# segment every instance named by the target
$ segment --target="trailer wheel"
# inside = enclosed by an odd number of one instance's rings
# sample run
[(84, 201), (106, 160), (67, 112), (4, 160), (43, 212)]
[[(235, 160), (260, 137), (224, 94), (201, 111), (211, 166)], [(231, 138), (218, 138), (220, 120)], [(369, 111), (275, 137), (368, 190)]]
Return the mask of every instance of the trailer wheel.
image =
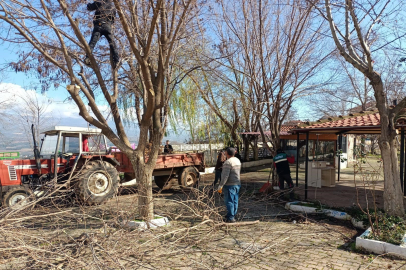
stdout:
[(33, 193), (29, 190), (23, 188), (23, 187), (20, 186), (9, 189), (3, 197), (3, 206), (12, 208), (13, 209), (17, 209), (22, 207), (32, 201), (32, 195)]
[(197, 170), (193, 167), (187, 167), (185, 168), (184, 168), (179, 176), (178, 182), (181, 187), (196, 187), (198, 183), (199, 179), (199, 174)]
[(176, 185), (176, 181), (177, 182), (175, 178), (169, 177), (169, 175), (164, 175), (166, 176), (154, 176), (155, 182), (157, 186), (161, 189), (165, 190), (169, 189), (174, 185)]
[(113, 197), (117, 193), (119, 180), (119, 174), (115, 167), (111, 164), (105, 161), (98, 160), (96, 161), (91, 161), (86, 164), (81, 168), (80, 173), (77, 177), (78, 179), (75, 190), (81, 200), (87, 204), (91, 205), (95, 204), (99, 204)]

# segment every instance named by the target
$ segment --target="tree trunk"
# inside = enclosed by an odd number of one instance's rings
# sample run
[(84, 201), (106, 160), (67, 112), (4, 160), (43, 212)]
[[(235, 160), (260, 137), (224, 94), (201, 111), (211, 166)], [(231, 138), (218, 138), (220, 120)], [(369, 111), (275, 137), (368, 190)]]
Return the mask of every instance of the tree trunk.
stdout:
[(279, 137), (280, 136), (276, 137), (273, 140), (273, 144), (272, 142), (273, 148), (273, 155), (276, 155), (276, 152), (277, 150), (282, 148), (281, 141)]
[(398, 165), (397, 151), (396, 142), (395, 115), (392, 114), (387, 106), (382, 80), (380, 75), (376, 73), (372, 73), (369, 77), (374, 90), (377, 107), (380, 115), (381, 134), (379, 140), (379, 145), (383, 162), (384, 178), (384, 210), (388, 215), (399, 216), (404, 216), (405, 214), (404, 210), (403, 197), (400, 180)]
[(254, 161), (257, 161), (259, 159), (258, 156), (259, 152), (258, 147), (258, 140), (256, 139), (255, 138), (254, 143), (252, 146), (253, 150), (253, 157)]
[(377, 142), (379, 139), (379, 137), (375, 135), (374, 135), (370, 137), (371, 143), (370, 151), (372, 155), (375, 155), (376, 153)]
[(361, 137), (361, 151), (364, 155), (366, 148), (365, 150), (366, 137), (367, 136), (363, 135)]
[[(140, 135), (138, 147), (132, 154), (130, 159), (133, 167), (134, 173), (138, 183), (138, 207), (140, 218), (147, 220), (154, 220), (154, 212), (152, 190), (152, 175), (156, 162), (159, 151), (160, 143), (164, 134), (159, 132), (150, 133), (150, 125), (145, 125), (140, 127)], [(145, 147), (148, 143), (149, 139), (152, 140), (152, 147), (148, 153), (145, 153)]]
[(149, 166), (145, 164), (143, 156), (139, 156), (135, 154), (131, 160), (131, 164), (132, 164), (136, 179), (138, 183), (138, 212), (141, 219), (146, 220), (153, 220), (154, 218), (153, 198), (152, 193), (152, 174), (154, 167)]
[(388, 116), (381, 116), (381, 135), (379, 140), (379, 144), (381, 152), (383, 162), (384, 178), (384, 211), (390, 215), (399, 216), (404, 216), (403, 196), (400, 181), (400, 177), (398, 167), (398, 163), (396, 141), (396, 134), (395, 130), (388, 125)]
[(247, 136), (243, 136), (244, 150), (244, 158), (243, 156), (244, 161), (249, 161), (249, 152), (250, 144), (248, 136), (250, 135), (245, 135)]

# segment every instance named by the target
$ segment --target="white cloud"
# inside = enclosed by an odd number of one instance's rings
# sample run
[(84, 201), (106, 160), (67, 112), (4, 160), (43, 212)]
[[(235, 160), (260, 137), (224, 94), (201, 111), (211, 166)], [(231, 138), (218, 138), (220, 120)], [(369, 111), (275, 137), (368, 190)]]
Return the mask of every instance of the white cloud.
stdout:
[[(8, 83), (0, 83), (0, 112), (7, 117), (7, 115), (16, 115), (16, 110), (23, 110), (27, 108), (26, 104), (21, 97), (27, 97), (29, 96), (37, 99), (39, 104), (48, 104), (45, 111), (48, 117), (50, 116), (56, 121), (51, 121), (58, 125), (75, 126), (83, 127), (87, 126), (87, 122), (79, 115), (79, 109), (73, 101), (64, 101), (66, 96), (61, 91), (57, 92), (52, 92), (51, 95), (59, 94), (60, 98), (50, 97), (45, 94), (44, 95), (31, 89), (25, 89), (19, 85)], [(109, 107), (104, 104), (99, 104), (99, 109), (103, 115), (108, 116), (108, 122), (114, 131), (114, 124), (112, 120), (111, 114), (109, 114)]]

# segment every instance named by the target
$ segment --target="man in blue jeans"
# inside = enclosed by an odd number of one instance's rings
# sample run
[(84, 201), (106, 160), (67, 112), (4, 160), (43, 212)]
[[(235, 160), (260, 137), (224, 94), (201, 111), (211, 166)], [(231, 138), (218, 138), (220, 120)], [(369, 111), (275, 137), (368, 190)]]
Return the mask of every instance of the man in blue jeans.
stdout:
[(238, 208), (239, 191), (241, 186), (240, 177), (241, 163), (239, 159), (235, 157), (236, 150), (233, 148), (227, 148), (226, 151), (227, 160), (223, 163), (221, 178), (218, 190), (219, 192), (224, 194), (224, 199), (227, 209), (226, 222), (232, 223), (236, 222), (235, 218)]

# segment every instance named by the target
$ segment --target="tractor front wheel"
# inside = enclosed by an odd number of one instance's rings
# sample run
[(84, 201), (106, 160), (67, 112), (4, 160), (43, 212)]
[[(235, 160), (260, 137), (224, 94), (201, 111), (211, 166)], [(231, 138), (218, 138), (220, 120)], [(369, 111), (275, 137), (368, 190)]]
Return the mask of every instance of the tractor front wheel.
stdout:
[(11, 189), (7, 191), (3, 197), (3, 206), (12, 208), (13, 209), (17, 209), (22, 207), (26, 205), (31, 201), (32, 201), (33, 193), (29, 190), (28, 190), (21, 186), (16, 187), (12, 188)]
[(96, 161), (91, 161), (84, 165), (81, 169), (81, 171), (77, 178), (78, 178), (78, 182), (76, 186), (76, 192), (81, 200), (87, 204), (91, 205), (95, 204), (99, 204), (113, 197), (117, 193), (119, 180), (119, 174), (115, 167), (111, 164), (105, 161), (98, 160)]

